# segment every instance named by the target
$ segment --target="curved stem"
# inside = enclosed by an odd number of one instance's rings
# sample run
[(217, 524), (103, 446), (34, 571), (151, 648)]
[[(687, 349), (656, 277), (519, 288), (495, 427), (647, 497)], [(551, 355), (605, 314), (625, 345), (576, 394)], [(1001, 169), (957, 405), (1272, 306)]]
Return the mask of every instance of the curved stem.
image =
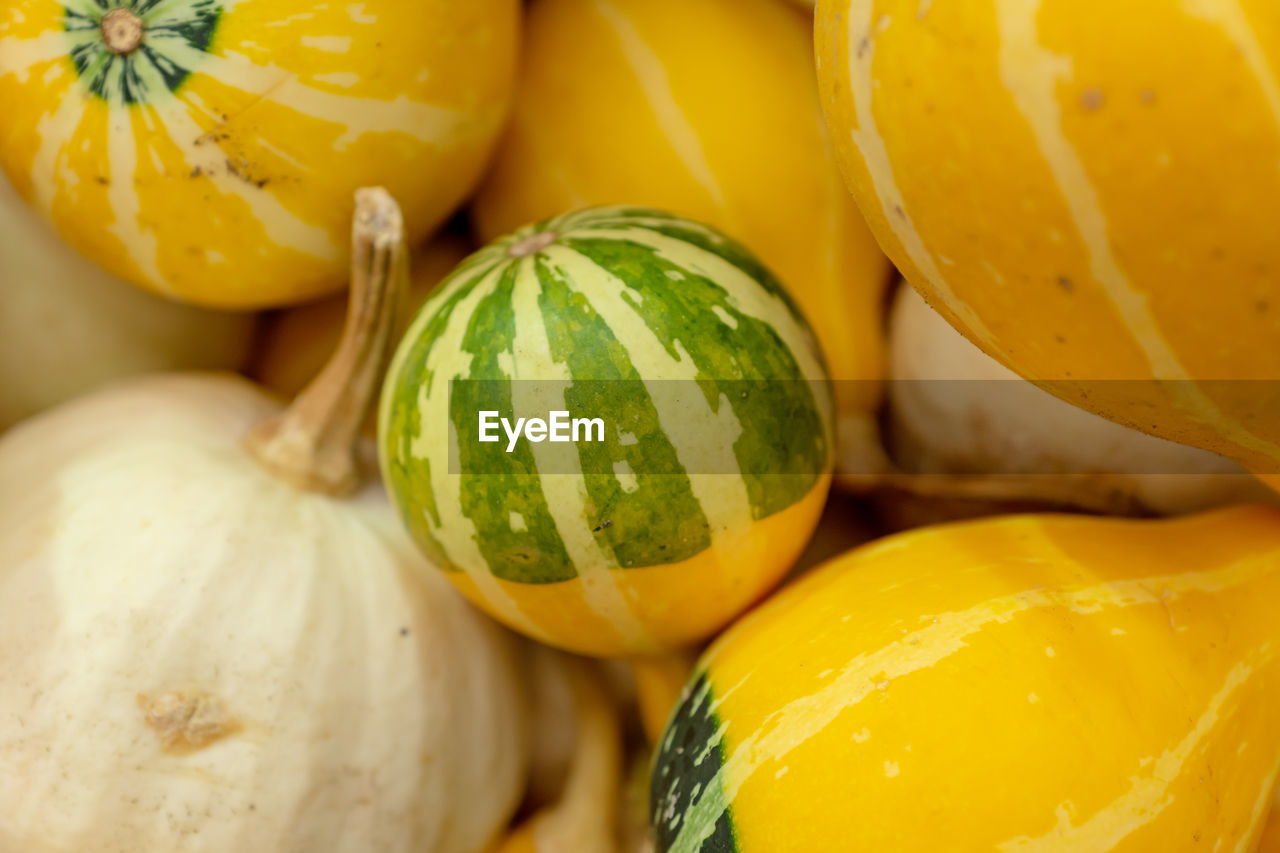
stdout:
[(249, 451), (274, 475), (301, 488), (333, 495), (350, 494), (360, 483), (356, 450), (363, 424), (379, 392), (383, 375), (395, 344), (396, 313), (407, 289), (407, 272), (401, 211), (394, 200), (383, 188), (367, 188), (356, 191), (356, 208), (352, 230), (352, 252), (349, 309), (341, 340), (330, 361), (285, 411), (257, 425), (245, 439)]

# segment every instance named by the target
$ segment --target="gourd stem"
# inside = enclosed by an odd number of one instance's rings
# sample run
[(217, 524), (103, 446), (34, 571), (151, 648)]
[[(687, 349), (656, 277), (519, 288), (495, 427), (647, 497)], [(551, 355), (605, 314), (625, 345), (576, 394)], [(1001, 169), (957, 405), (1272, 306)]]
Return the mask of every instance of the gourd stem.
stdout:
[(358, 189), (352, 231), (351, 277), (348, 315), (339, 345), (325, 367), (284, 412), (257, 425), (246, 438), (247, 449), (274, 475), (300, 488), (332, 495), (345, 495), (357, 489), (360, 479), (357, 449), (364, 423), (374, 402), (395, 343), (396, 314), (407, 290), (407, 272), (401, 211), (394, 200), (383, 188)]
[(111, 54), (124, 55), (136, 49), (143, 41), (144, 29), (142, 20), (131, 10), (123, 8), (115, 8), (105, 14), (100, 21), (100, 33), (106, 48)]

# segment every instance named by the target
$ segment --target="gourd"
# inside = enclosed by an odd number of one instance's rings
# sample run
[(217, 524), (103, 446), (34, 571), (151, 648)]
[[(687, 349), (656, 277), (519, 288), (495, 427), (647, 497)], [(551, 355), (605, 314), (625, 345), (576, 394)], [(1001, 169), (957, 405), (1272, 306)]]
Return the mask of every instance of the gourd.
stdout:
[(0, 430), (32, 414), (84, 392), (108, 380), (150, 371), (175, 369), (238, 368), (248, 355), (254, 321), (253, 316), (218, 313), (183, 306), (140, 292), (99, 269), (76, 254), (19, 199), (7, 180), (0, 176)]
[[(339, 341), (345, 320), (347, 298), (339, 296), (317, 302), (282, 310), (267, 319), (257, 343), (251, 375), (264, 386), (291, 399), (315, 376)], [(405, 310), (397, 312), (399, 326), (396, 341), (429, 293), (472, 250), (467, 241), (456, 234), (443, 234), (412, 255), (411, 278)]]
[(560, 655), (555, 676), (571, 696), (571, 711), (575, 732), (571, 757), (559, 796), (554, 803), (540, 810), (510, 833), (494, 853), (620, 853), (618, 804), (622, 797), (622, 734), (617, 712), (603, 684), (600, 672), (587, 660)]
[[(772, 588), (798, 556), (818, 519), (829, 484), (833, 441), (830, 390), (812, 331), (776, 281), (750, 252), (715, 229), (667, 213), (636, 207), (602, 207), (553, 218), (499, 239), (469, 258), (432, 294), (402, 340), (385, 383), (379, 416), (379, 447), (386, 486), (415, 541), (470, 599), (517, 631), (552, 645), (597, 656), (637, 655), (679, 648), (711, 634)], [(510, 423), (560, 410), (601, 424), (571, 443), (479, 439), (479, 412), (492, 410)]]
[(80, 252), (121, 278), (172, 298), (212, 307), (243, 309), (291, 305), (342, 289), (353, 190), (383, 183), (404, 203), (409, 244), (416, 245), (472, 191), (502, 127), (514, 81), (520, 2), (510, 0), (337, 3), (320, 5), (299, 0), (241, 3), (211, 0), (65, 2), (18, 0), (0, 8), (0, 102), (5, 105), (4, 131), (0, 132), (0, 166), (27, 200)]
[(403, 273), (399, 211), (385, 192), (363, 190), (356, 203), (351, 322), (334, 359), (288, 410), (244, 379), (218, 374), (173, 374), (142, 378), (78, 399), (26, 422), (0, 438), (0, 770), (0, 849), (30, 853), (170, 851), (419, 851), (479, 853), (495, 840), (518, 805), (529, 756), (521, 650), (511, 636), (469, 607), (427, 563), (402, 532), (377, 483), (358, 485), (357, 437), (390, 346), (393, 306)]
[(814, 79), (812, 20), (774, 0), (538, 0), (528, 7), (521, 75), (511, 122), (472, 209), (481, 239), (491, 240), (525, 224), (588, 205), (625, 203), (658, 206), (720, 228), (752, 249), (787, 286), (817, 332), (835, 388), (838, 416), (837, 469), (865, 469), (876, 462), (873, 415), (881, 399), (884, 364), (883, 301), (891, 269), (844, 189), (822, 118)]
[(1174, 514), (1225, 504), (1273, 500), (1274, 493), (1224, 457), (1136, 432), (1065, 403), (1008, 371), (959, 334), (908, 285), (896, 293), (890, 319), (889, 407), (895, 458), (906, 472), (892, 481), (906, 490), (921, 486), (943, 492), (937, 473), (950, 482), (949, 498), (1036, 500), (1099, 511)]
[(727, 851), (780, 853), (861, 850), (968, 850), (1252, 850), (1266, 817), (1280, 755), (1280, 732), (1273, 722), (1280, 694), (1274, 602), (1280, 593), (1280, 509), (1242, 506), (1168, 520), (1140, 521), (1060, 515), (1012, 516), (936, 527), (883, 539), (831, 562), (776, 595), (721, 636), (701, 660), (684, 702), (670, 723), (652, 774), (652, 819), (658, 852)]
[(1280, 335), (1280, 246), (1268, 224), (1280, 219), (1280, 134), (1273, 72), (1280, 59), (1280, 8), (1215, 0), (1186, 4), (1061, 0), (1027, 3), (919, 3), (914, 0), (820, 0), (816, 25), (822, 98), (847, 182), (882, 247), (915, 288), (957, 328), (999, 362), (1069, 402), (1141, 431), (1229, 456), (1259, 474), (1280, 472), (1280, 407), (1269, 383), (1280, 377), (1280, 350), (1258, 344)]

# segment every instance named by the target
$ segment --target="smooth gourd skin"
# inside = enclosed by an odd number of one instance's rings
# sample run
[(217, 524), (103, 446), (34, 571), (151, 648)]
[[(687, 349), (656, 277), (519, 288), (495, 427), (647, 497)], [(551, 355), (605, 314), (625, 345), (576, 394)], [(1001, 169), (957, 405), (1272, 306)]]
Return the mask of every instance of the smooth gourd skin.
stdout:
[[(520, 6), (517, 0), (390, 0), (322, 5), (294, 0), (178, 0), (171, 2), (18, 0), (0, 7), (0, 101), (6, 108), (0, 132), (0, 165), (18, 189), (81, 252), (120, 277), (174, 298), (210, 306), (240, 309), (288, 305), (341, 289), (344, 281), (352, 192), (358, 186), (383, 185), (401, 201), (410, 245), (423, 237), (469, 194), (501, 129), (514, 79)], [(96, 21), (111, 8), (137, 6), (146, 27), (141, 48), (119, 57), (107, 51)]]
[(1280, 246), (1272, 226), (1280, 217), (1280, 103), (1275, 70), (1280, 64), (1280, 6), (1265, 0), (1205, 0), (1198, 2), (1067, 0), (923, 3), (912, 0), (820, 0), (816, 33), (823, 102), (847, 182), (884, 250), (914, 286), (958, 328), (1000, 362), (1071, 402), (1137, 429), (1232, 456), (1256, 472), (1280, 471), (1280, 399), (1272, 387), (1280, 375), (1280, 349), (1262, 344), (1280, 336)]
[(518, 89), (512, 119), (472, 210), (481, 238), (488, 241), (530, 222), (592, 204), (643, 204), (664, 208), (719, 227), (757, 253), (790, 290), (817, 332), (835, 385), (841, 440), (853, 454), (880, 397), (883, 365), (882, 307), (891, 269), (842, 184), (820, 108), (814, 80), (811, 13), (770, 0), (537, 0), (528, 9)]
[(1069, 504), (1075, 487), (1086, 495), (1107, 493), (1139, 510), (1162, 514), (1177, 514), (1237, 503), (1276, 501), (1278, 495), (1228, 459), (1195, 447), (1173, 443), (1120, 425), (1070, 405), (1023, 380), (977, 348), (930, 308), (916, 290), (903, 284), (895, 295), (889, 321), (890, 420), (896, 459), (907, 471), (972, 474), (977, 476), (1011, 474), (1050, 475), (1030, 478), (1035, 483), (1063, 482), (1062, 499)]
[(138, 291), (79, 256), (27, 207), (0, 173), (0, 429), (112, 379), (153, 371), (181, 369), (237, 369), (247, 360), (255, 321), (252, 315), (214, 312), (181, 305)]
[[(280, 406), (242, 379), (208, 374), (140, 379), (75, 401), (14, 428), (0, 440), (0, 774), (0, 850), (27, 853), (279, 853), (283, 851), (480, 853), (502, 832), (521, 798), (529, 751), (522, 655), (511, 636), (468, 606), (421, 557), (401, 530), (376, 483), (347, 500), (299, 492), (265, 472), (240, 446), (246, 430)], [(201, 744), (198, 717), (167, 747), (146, 713), (158, 713), (167, 694), (204, 695), (212, 702)]]
[(806, 576), (736, 624), (704, 656), (655, 760), (651, 799), (658, 851), (755, 853), (970, 850), (1133, 851), (1251, 850), (1262, 830), (1280, 757), (1276, 710), (1280, 697), (1280, 644), (1273, 607), (1280, 593), (1280, 510), (1245, 506), (1160, 522), (1060, 516), (1015, 516), (923, 529), (864, 546)]
[[(564, 649), (600, 656), (637, 655), (681, 647), (713, 633), (772, 588), (800, 554), (817, 521), (829, 486), (834, 442), (830, 385), (812, 331), (779, 284), (750, 252), (715, 229), (662, 211), (624, 206), (581, 210), (516, 231), (471, 256), (433, 293), (402, 340), (383, 388), (379, 445), (386, 486), (416, 542), (474, 602), (519, 632)], [(496, 410), (503, 418), (541, 417), (557, 409), (604, 420), (603, 441), (560, 443), (478, 442), (479, 411)]]

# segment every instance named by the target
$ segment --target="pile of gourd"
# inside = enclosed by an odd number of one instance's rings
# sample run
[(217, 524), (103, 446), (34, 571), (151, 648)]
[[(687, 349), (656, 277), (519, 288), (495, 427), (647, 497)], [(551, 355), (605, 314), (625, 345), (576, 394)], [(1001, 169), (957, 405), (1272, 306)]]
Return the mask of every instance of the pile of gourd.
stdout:
[[(807, 853), (916, 850), (1279, 851), (1280, 679), (1280, 313), (1280, 7), (1270, 2), (1058, 0), (491, 0), (8, 0), (0, 15), (0, 853), (409, 853)], [(521, 416), (564, 408), (606, 421), (599, 443), (477, 442), (477, 412)]]

